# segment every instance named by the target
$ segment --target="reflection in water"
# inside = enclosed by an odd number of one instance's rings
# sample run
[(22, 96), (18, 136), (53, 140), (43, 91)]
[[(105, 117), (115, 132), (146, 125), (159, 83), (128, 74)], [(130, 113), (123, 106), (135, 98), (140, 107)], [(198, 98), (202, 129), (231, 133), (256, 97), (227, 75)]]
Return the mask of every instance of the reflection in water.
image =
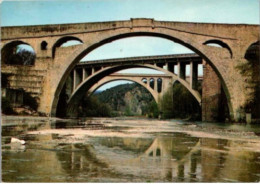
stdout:
[[(80, 143), (68, 143), (64, 141), (64, 136), (56, 134), (20, 134), (20, 138), (26, 139), (27, 145), (22, 148), (17, 145), (6, 144), (7, 140), (2, 147), (2, 177), (4, 182), (111, 182), (146, 182), (150, 181), (155, 182), (171, 181), (178, 182), (228, 182), (232, 181), (249, 182), (256, 182), (260, 181), (260, 153), (252, 151), (248, 149), (242, 149), (249, 146), (250, 142), (220, 139), (216, 139), (192, 137), (187, 134), (181, 133), (155, 133), (148, 137), (89, 137)], [(12, 135), (12, 131), (6, 131), (1, 141)], [(59, 124), (56, 128), (62, 128)]]

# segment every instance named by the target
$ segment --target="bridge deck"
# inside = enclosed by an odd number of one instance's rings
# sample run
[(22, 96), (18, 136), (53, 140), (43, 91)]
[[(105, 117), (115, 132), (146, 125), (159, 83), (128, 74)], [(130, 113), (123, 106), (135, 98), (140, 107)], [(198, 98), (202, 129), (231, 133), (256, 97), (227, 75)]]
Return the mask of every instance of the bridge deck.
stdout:
[(81, 66), (87, 67), (100, 66), (118, 64), (118, 63), (123, 64), (128, 64), (149, 63), (153, 64), (158, 63), (162, 63), (162, 64), (167, 62), (174, 63), (181, 62), (190, 63), (191, 61), (194, 62), (201, 64), (202, 62), (202, 58), (198, 55), (194, 53), (190, 53), (192, 54), (183, 54), (163, 55), (149, 56), (133, 57), (119, 58), (111, 59), (97, 60), (87, 61), (83, 61), (77, 64), (77, 67), (83, 67)]

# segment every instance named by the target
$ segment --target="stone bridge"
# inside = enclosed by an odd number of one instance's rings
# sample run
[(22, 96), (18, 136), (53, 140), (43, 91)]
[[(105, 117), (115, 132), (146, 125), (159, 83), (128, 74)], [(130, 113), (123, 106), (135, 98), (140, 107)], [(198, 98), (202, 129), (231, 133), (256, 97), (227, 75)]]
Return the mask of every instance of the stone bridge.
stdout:
[[(244, 118), (247, 104), (252, 101), (252, 94), (255, 91), (250, 82), (252, 76), (249, 71), (245, 76), (241, 67), (249, 63), (245, 56), (250, 47), (259, 43), (259, 25), (198, 23), (180, 22), (158, 21), (151, 19), (132, 19), (127, 21), (120, 21), (89, 23), (50, 25), (2, 27), (1, 32), (2, 41), (1, 48), (1, 58), (2, 68), (1, 72), (9, 74), (8, 80), (15, 80), (13, 86), (17, 85), (29, 92), (38, 99), (39, 106), (37, 111), (50, 115), (55, 116), (60, 93), (71, 72), (80, 60), (90, 52), (103, 45), (119, 39), (130, 37), (147, 36), (164, 38), (187, 47), (199, 55), (205, 63), (205, 66), (209, 66), (219, 79), (219, 82), (227, 98), (228, 105), (231, 118), (237, 120)], [(14, 52), (14, 47), (22, 43), (30, 45), (34, 50), (36, 54), (36, 60), (34, 65), (30, 66), (17, 66), (10, 64), (7, 60), (9, 55)], [(134, 62), (130, 64), (124, 64), (113, 67), (103, 68), (95, 73), (84, 86), (75, 92), (89, 88), (102, 78), (120, 70), (140, 66)], [(70, 40), (78, 40), (83, 44), (69, 47), (60, 47), (63, 43)], [(212, 94), (210, 86), (207, 94)], [(211, 46), (216, 43), (219, 47)], [(209, 80), (208, 84), (215, 82)], [(77, 99), (75, 94), (75, 104)], [(12, 75), (18, 73), (20, 75)]]

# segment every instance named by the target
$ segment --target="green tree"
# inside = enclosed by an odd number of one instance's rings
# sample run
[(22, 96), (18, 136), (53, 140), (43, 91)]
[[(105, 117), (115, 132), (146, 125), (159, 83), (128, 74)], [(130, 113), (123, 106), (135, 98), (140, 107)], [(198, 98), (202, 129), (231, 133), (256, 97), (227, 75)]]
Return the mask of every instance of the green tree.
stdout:
[(198, 120), (201, 119), (201, 109), (197, 101), (187, 89), (179, 83), (175, 83), (173, 87), (168, 89), (168, 91), (164, 94), (160, 100), (160, 108), (162, 112), (162, 118), (185, 118), (194, 119)]
[(83, 99), (80, 105), (79, 106), (79, 116), (82, 117), (110, 117), (112, 112), (111, 108), (108, 104), (104, 103), (101, 103), (97, 97), (92, 95), (91, 96), (87, 95), (83, 98)]
[(149, 105), (148, 107), (149, 117), (156, 118), (158, 118), (159, 114), (159, 109), (157, 103), (153, 100)]
[(173, 94), (172, 96), (173, 92), (173, 89), (171, 88), (169, 88), (165, 94), (164, 94), (160, 100), (160, 108), (162, 112), (162, 118), (172, 118), (173, 116)]
[(128, 116), (132, 116), (133, 114), (131, 111), (131, 109), (129, 105), (127, 105), (125, 109), (125, 115)]

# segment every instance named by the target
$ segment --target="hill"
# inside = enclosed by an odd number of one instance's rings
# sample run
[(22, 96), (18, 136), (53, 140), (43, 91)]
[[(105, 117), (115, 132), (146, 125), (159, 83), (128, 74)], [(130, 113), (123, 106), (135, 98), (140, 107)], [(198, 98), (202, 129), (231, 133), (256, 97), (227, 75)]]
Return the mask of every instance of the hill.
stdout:
[(154, 100), (151, 94), (143, 87), (138, 84), (134, 83), (130, 84), (124, 84), (113, 87), (101, 92), (96, 93), (92, 96), (96, 96), (101, 103), (103, 103), (107, 104), (111, 107), (112, 111), (117, 112), (117, 115), (143, 115), (147, 113), (147, 109), (148, 109), (150, 105)]

